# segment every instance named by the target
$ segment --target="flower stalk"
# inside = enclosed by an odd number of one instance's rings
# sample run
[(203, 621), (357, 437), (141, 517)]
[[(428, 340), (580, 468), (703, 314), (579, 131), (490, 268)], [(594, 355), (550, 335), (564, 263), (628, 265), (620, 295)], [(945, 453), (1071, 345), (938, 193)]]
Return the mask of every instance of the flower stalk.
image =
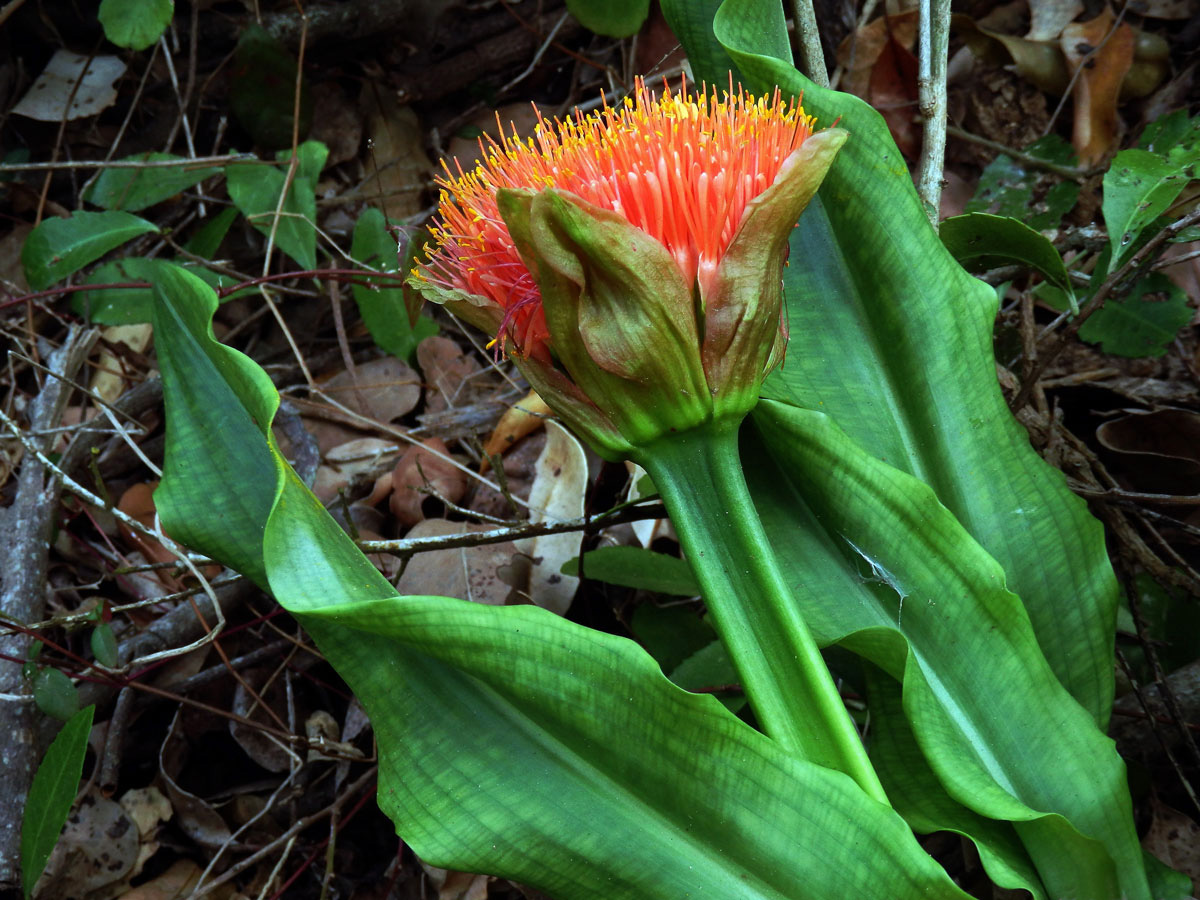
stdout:
[(779, 568), (748, 491), (738, 453), (736, 424), (683, 433), (643, 449), (637, 460), (650, 475), (665, 504), (723, 642), (763, 731), (794, 753), (815, 763), (848, 773), (867, 794), (886, 804), (887, 797), (826, 665)]

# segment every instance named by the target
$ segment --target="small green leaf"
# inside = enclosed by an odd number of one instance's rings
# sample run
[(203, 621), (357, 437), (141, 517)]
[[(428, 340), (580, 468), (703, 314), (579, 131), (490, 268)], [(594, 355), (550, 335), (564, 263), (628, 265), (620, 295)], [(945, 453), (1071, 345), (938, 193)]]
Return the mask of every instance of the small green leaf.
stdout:
[(108, 623), (102, 622), (93, 629), (90, 639), (90, 644), (94, 657), (98, 663), (109, 668), (114, 668), (119, 664), (118, 645), (112, 628)]
[[(987, 166), (981, 176), (975, 194), (965, 207), (965, 213), (986, 212), (1020, 219), (1036, 230), (1055, 228), (1078, 199), (1079, 185), (1071, 180), (1050, 184), (1056, 177), (1029, 164), (1001, 154)], [(1041, 160), (1062, 165), (1074, 165), (1076, 160), (1071, 146), (1055, 135), (1049, 135), (1030, 144), (1023, 152)], [(1040, 200), (1033, 199), (1039, 193), (1043, 194)]]
[(281, 208), (279, 202), (286, 183), (285, 171), (272, 166), (233, 164), (226, 167), (227, 189), (235, 205), (259, 232), (271, 236), (277, 208), (280, 213), (278, 225), (274, 230), (276, 246), (304, 269), (311, 270), (316, 267), (316, 209), (314, 180), (300, 171), (311, 170), (321, 150), (306, 147), (299, 148), (300, 166)]
[(1099, 344), (1104, 352), (1132, 358), (1161, 356), (1180, 330), (1191, 320), (1193, 311), (1187, 301), (1187, 296), (1167, 277), (1159, 273), (1153, 273), (1138, 281), (1128, 296), (1118, 301), (1110, 300), (1084, 323), (1079, 332), (1080, 339)]
[(1108, 271), (1112, 272), (1128, 257), (1138, 236), (1144, 228), (1165, 212), (1178, 196), (1190, 178), (1180, 166), (1148, 151), (1136, 149), (1118, 152), (1103, 180), (1103, 214), (1114, 251), (1110, 260)]
[(208, 260), (214, 259), (227, 233), (238, 213), (237, 209), (229, 207), (210, 219), (204, 221), (183, 247), (191, 253)]
[[(420, 341), (437, 332), (437, 324), (427, 317), (418, 317), (415, 326), (411, 326), (404, 291), (400, 281), (388, 279), (368, 284), (352, 283), (352, 292), (362, 318), (376, 345), (388, 353), (402, 359), (410, 359)], [(377, 209), (367, 208), (358, 219), (353, 236), (351, 254), (358, 262), (381, 272), (401, 272), (396, 240), (389, 234), (383, 214)]]
[(562, 565), (562, 574), (577, 576), (630, 588), (681, 596), (698, 596), (700, 589), (687, 563), (676, 557), (634, 547), (613, 547), (601, 548), (586, 553), (583, 558), (583, 571), (580, 573), (580, 557), (569, 560)]
[(145, 153), (125, 158), (122, 162), (155, 162), (179, 160), (179, 167), (123, 168), (104, 169), (83, 194), (83, 200), (107, 210), (123, 209), (129, 211), (139, 211), (174, 196), (208, 178), (221, 172), (220, 167), (198, 167), (185, 158), (165, 153)]
[(171, 22), (174, 9), (173, 0), (102, 0), (99, 8), (98, 17), (108, 40), (118, 46), (134, 50), (145, 50), (159, 39)]
[(79, 697), (77, 689), (69, 677), (60, 670), (52, 667), (47, 667), (38, 671), (33, 680), (33, 694), (36, 705), (45, 714), (65, 721), (74, 716), (79, 709)]
[(980, 213), (970, 213), (944, 220), (940, 225), (939, 236), (952, 255), (970, 271), (980, 272), (1014, 262), (1034, 269), (1064, 292), (1075, 309), (1074, 292), (1068, 272), (1058, 252), (1047, 238), (1017, 219)]
[(568, 11), (587, 29), (601, 35), (617, 38), (629, 37), (639, 30), (649, 14), (649, 0), (567, 0)]
[(21, 832), (21, 866), (24, 895), (29, 898), (65, 823), (75, 796), (81, 775), (95, 707), (90, 705), (72, 715), (50, 745), (34, 777), (27, 797)]
[(21, 255), (27, 281), (34, 290), (42, 290), (80, 269), (137, 236), (159, 230), (157, 226), (146, 220), (122, 211), (89, 212), (79, 211), (66, 218), (52, 217), (42, 222), (27, 237)]

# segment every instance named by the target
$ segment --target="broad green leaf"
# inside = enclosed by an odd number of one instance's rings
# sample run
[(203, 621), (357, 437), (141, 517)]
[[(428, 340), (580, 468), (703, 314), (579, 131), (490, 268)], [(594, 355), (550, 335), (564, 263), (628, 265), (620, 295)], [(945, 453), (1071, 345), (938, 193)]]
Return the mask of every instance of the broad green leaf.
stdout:
[[(315, 180), (299, 172), (293, 178), (281, 207), (280, 202), (286, 183), (286, 171), (274, 166), (233, 163), (226, 167), (227, 189), (235, 205), (259, 232), (269, 237), (274, 232), (276, 246), (307, 271), (316, 267), (316, 222)], [(313, 154), (301, 147), (299, 169), (312, 169), (305, 163)]]
[[(1081, 326), (1077, 335), (1083, 340), (1098, 344), (1104, 352), (1123, 357), (1137, 358), (1162, 356), (1183, 327), (1191, 321), (1194, 312), (1185, 293), (1162, 273), (1150, 273), (1137, 281), (1127, 295), (1119, 299), (1110, 299)], [(1067, 310), (1067, 302), (1060, 292), (1043, 285), (1038, 292), (1038, 297), (1057, 309)]]
[(20, 842), (22, 883), (25, 897), (30, 897), (63, 828), (76, 794), (81, 775), (95, 708), (90, 705), (73, 714), (51, 743), (33, 778), (25, 804)]
[(637, 33), (648, 16), (649, 10), (649, 0), (567, 0), (567, 7), (571, 14), (587, 29), (601, 35), (617, 38), (629, 37)]
[(866, 451), (927, 483), (970, 532), (1004, 568), (1010, 588), (1022, 598), (1051, 667), (1071, 693), (1103, 724), (1110, 714), (1113, 694), (1113, 627), (1118, 587), (1106, 554), (1102, 528), (1054, 470), (1031, 449), (1027, 433), (1012, 418), (996, 381), (991, 330), (998, 302), (993, 290), (961, 270), (926, 221), (907, 169), (879, 114), (857, 98), (817, 87), (782, 62), (757, 54), (770, 4), (743, 0), (726, 4), (718, 21), (723, 38), (758, 91), (770, 90), (777, 81), (788, 93), (803, 94), (806, 111), (828, 124), (839, 118), (850, 134), (819, 193), (794, 230), (785, 282), (791, 339), (785, 364), (766, 381), (764, 396), (827, 413)]
[(238, 214), (238, 210), (229, 206), (213, 217), (204, 221), (183, 247), (190, 252), (204, 259), (211, 260), (216, 256), (225, 237)]
[(23, 247), (21, 257), (27, 281), (34, 290), (44, 290), (137, 236), (159, 230), (154, 224), (129, 213), (120, 211), (93, 212), (79, 211), (66, 218), (53, 217), (46, 219), (29, 234)]
[(837, 642), (862, 655), (903, 683), (903, 709), (926, 760), (952, 799), (985, 818), (1013, 821), (1051, 896), (1148, 898), (1123, 762), (1088, 713), (1064, 690), (1040, 651), (1023, 605), (1005, 586), (1004, 572), (922, 482), (861, 450), (827, 415), (765, 400), (755, 420), (777, 469), (755, 454), (747, 459), (747, 472), (763, 491), (757, 494), (767, 533), (791, 532), (775, 549), (796, 590), (806, 620), (822, 642)]
[(688, 564), (680, 558), (635, 547), (602, 547), (588, 552), (581, 558), (570, 559), (562, 567), (562, 573), (631, 588), (681, 596), (698, 596), (700, 589)]
[(279, 398), (265, 373), (244, 356), (215, 342), (209, 325), (216, 298), (184, 274), (168, 273), (159, 288), (155, 324), (168, 420), (165, 474), (155, 498), (165, 526), (177, 537), (268, 583), (278, 599), (297, 616), (366, 707), (381, 747), (379, 801), (407, 843), (428, 863), (510, 877), (563, 899), (648, 900), (704, 895), (749, 900), (809, 898), (967, 898), (922, 849), (895, 811), (868, 799), (846, 776), (794, 759), (708, 697), (689, 694), (668, 683), (652, 659), (629, 640), (595, 632), (534, 607), (492, 607), (439, 597), (399, 597), (282, 462), (268, 431)]
[(174, 0), (102, 0), (97, 14), (107, 39), (118, 46), (134, 50), (143, 50), (149, 48), (159, 39), (170, 23), (174, 12)]
[(903, 713), (900, 684), (872, 665), (865, 664), (870, 706), (870, 755), (893, 806), (918, 834), (928, 834), (939, 831), (952, 831), (975, 841), (986, 871), (997, 886), (1011, 890), (1028, 890), (1035, 900), (1047, 900), (1045, 889), (1011, 824), (983, 817), (953, 800), (927, 762)]
[[(1066, 181), (1031, 164), (1001, 154), (984, 169), (973, 197), (966, 205), (965, 213), (982, 212), (1017, 218), (1036, 230), (1056, 228), (1065, 214), (1076, 204), (1080, 187), (1075, 181)], [(1024, 148), (1024, 153), (1046, 161), (1063, 165), (1074, 165), (1077, 161), (1072, 147), (1056, 135), (1047, 135)]]
[[(415, 326), (411, 326), (401, 279), (372, 281), (366, 276), (363, 283), (352, 283), (352, 292), (364, 323), (377, 346), (394, 356), (411, 360), (418, 342), (437, 332), (437, 324), (427, 317), (418, 318)], [(356, 261), (377, 271), (390, 273), (401, 271), (396, 240), (389, 234), (384, 216), (378, 209), (368, 208), (360, 216), (355, 226), (350, 254)]]
[(1102, 211), (1114, 251), (1107, 271), (1112, 272), (1124, 262), (1142, 230), (1165, 212), (1179, 195), (1191, 177), (1187, 168), (1176, 161), (1169, 161), (1158, 155), (1141, 149), (1129, 149), (1118, 153), (1104, 177)]
[(1045, 236), (1016, 219), (982, 213), (970, 213), (942, 220), (939, 227), (939, 236), (948, 250), (968, 271), (981, 272), (1014, 262), (1035, 269), (1067, 295), (1074, 303), (1074, 289), (1065, 265), (1057, 250)]
[(71, 679), (59, 669), (51, 667), (39, 669), (33, 678), (32, 689), (36, 705), (45, 714), (65, 721), (71, 719), (79, 710), (79, 693)]
[(208, 178), (221, 172), (220, 167), (198, 167), (185, 158), (170, 154), (150, 152), (125, 158), (122, 162), (158, 162), (177, 159), (181, 164), (177, 167), (125, 168), (109, 168), (102, 171), (83, 194), (83, 200), (107, 210), (139, 211), (172, 197)]

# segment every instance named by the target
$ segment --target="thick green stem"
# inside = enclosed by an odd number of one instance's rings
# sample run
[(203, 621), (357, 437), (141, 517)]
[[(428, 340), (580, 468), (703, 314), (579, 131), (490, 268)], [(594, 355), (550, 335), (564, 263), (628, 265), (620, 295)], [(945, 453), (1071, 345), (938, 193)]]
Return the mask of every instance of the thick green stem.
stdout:
[(850, 774), (869, 795), (887, 804), (887, 798), (828, 670), (775, 559), (746, 486), (738, 453), (736, 424), (677, 433), (643, 450), (638, 461), (647, 469), (663, 499), (717, 627), (760, 724), (768, 735), (804, 759)]

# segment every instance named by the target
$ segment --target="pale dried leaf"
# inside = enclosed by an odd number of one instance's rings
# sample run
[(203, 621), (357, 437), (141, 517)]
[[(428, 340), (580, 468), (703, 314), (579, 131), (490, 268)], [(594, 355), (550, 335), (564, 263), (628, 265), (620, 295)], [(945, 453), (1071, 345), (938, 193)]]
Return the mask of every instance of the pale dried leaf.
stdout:
[(1085, 9), (1082, 0), (1030, 0), (1030, 27), (1026, 37), (1034, 41), (1048, 41), (1057, 39), (1065, 26), (1072, 22)]
[(106, 55), (92, 57), (90, 61), (87, 56), (60, 49), (54, 53), (45, 68), (11, 112), (40, 121), (57, 123), (95, 115), (113, 104), (117, 97), (116, 82), (127, 69), (119, 57)]
[[(532, 522), (562, 522), (580, 518), (584, 514), (588, 472), (587, 456), (580, 442), (558, 422), (546, 420), (547, 442), (536, 464), (536, 474), (529, 498)], [(561, 615), (569, 608), (579, 582), (578, 577), (561, 574), (561, 567), (567, 561), (579, 555), (582, 538), (581, 532), (567, 532), (521, 540), (517, 546), (531, 558), (529, 594), (534, 603)]]
[(1100, 15), (1086, 22), (1072, 24), (1063, 29), (1060, 43), (1069, 68), (1073, 71), (1083, 65), (1073, 91), (1074, 109), (1074, 127), (1072, 141), (1078, 155), (1080, 166), (1087, 167), (1099, 164), (1118, 149), (1120, 126), (1117, 109), (1122, 83), (1132, 64), (1135, 40), (1133, 32), (1129, 25), (1121, 23), (1112, 34), (1115, 18), (1107, 8)]
[(373, 421), (389, 423), (411, 412), (420, 400), (421, 386), (419, 375), (402, 360), (389, 356), (370, 361), (356, 367), (354, 371), (341, 371), (321, 384), (324, 393), (348, 409)]

